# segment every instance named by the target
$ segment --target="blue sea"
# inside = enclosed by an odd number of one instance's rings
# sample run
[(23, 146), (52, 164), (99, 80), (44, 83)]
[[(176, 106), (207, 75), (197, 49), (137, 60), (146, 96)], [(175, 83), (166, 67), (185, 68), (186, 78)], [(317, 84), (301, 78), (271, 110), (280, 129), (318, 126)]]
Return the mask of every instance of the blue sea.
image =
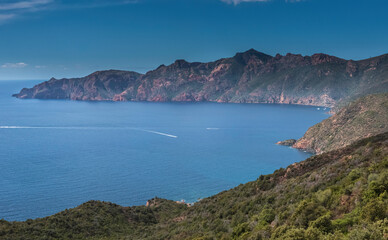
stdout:
[(58, 100), (20, 100), (10, 96), (24, 87), (31, 87), (40, 81), (0, 81), (0, 219), (11, 220), (23, 220), (44, 217), (81, 204), (89, 200), (99, 200), (108, 201), (127, 206), (145, 204), (147, 200), (156, 197), (193, 202), (258, 178), (260, 174), (268, 174), (279, 168), (309, 158), (309, 153), (274, 144), (280, 140), (301, 137), (309, 127), (328, 117), (322, 108), (303, 106), (264, 104), (171, 103), (115, 102), (89, 102)]

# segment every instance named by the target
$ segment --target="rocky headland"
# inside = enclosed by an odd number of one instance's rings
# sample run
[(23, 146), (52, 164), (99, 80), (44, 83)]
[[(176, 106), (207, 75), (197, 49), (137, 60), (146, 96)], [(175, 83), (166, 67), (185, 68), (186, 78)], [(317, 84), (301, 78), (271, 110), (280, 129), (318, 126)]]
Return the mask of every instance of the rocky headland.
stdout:
[(363, 138), (372, 136), (383, 133), (388, 131), (388, 93), (378, 94), (368, 95), (350, 103), (329, 118), (324, 120), (308, 129), (308, 130), (302, 138), (298, 140), (287, 140), (282, 142), (278, 142), (278, 144), (285, 145), (319, 154), (325, 152), (341, 148), (346, 146), (353, 142)]
[(288, 146), (292, 146), (298, 141), (294, 139), (289, 139), (287, 140), (277, 142), (278, 145)]
[(83, 78), (61, 79), (52, 79), (37, 85), (32, 88), (24, 88), (14, 97), (23, 98), (84, 100), (97, 101), (101, 100), (116, 101), (155, 101), (159, 102), (176, 101), (201, 101), (243, 103), (272, 103), (308, 105), (332, 107), (338, 102), (348, 100), (355, 96), (388, 91), (388, 54), (360, 61), (347, 60), (324, 54), (315, 54), (311, 56), (305, 56), (293, 54), (271, 56), (252, 49), (242, 53), (237, 53), (234, 57), (221, 59), (213, 62), (205, 63), (178, 60), (169, 66), (161, 65), (156, 69), (143, 74), (133, 72), (112, 70), (96, 72)]

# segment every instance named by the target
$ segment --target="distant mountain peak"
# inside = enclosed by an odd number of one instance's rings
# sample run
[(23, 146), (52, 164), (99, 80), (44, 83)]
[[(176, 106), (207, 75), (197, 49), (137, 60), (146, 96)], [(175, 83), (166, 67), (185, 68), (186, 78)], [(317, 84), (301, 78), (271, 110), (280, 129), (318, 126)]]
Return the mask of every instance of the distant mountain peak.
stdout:
[(273, 58), (273, 57), (264, 53), (258, 51), (252, 48), (247, 51), (243, 52), (237, 53), (233, 58), (240, 62), (245, 63), (247, 63), (250, 59), (254, 57), (264, 62), (265, 62)]
[(190, 63), (188, 62), (184, 59), (178, 59), (173, 63), (176, 64), (185, 64)]
[(318, 53), (311, 56), (312, 62), (314, 65), (324, 63), (329, 63), (334, 62), (336, 63), (345, 62), (346, 60), (333, 56), (326, 54), (322, 53)]
[(175, 67), (182, 68), (186, 68), (190, 66), (190, 63), (183, 59), (177, 59), (172, 65)]
[(239, 55), (252, 55), (257, 56), (268, 57), (272, 58), (273, 57), (269, 55), (262, 52), (260, 52), (252, 48), (244, 52), (240, 52), (236, 54), (236, 56)]
[(242, 53), (253, 54), (262, 54), (262, 53), (258, 51), (253, 48), (252, 48)]

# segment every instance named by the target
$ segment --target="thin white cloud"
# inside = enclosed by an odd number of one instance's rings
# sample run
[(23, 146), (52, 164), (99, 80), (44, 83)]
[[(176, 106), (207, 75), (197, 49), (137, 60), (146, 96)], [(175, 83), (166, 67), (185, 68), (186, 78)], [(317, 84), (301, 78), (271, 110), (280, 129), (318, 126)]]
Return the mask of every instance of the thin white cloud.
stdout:
[(46, 66), (44, 65), (36, 65), (35, 68), (38, 69), (46, 68)]
[(139, 2), (139, 0), (91, 0), (79, 0), (78, 2), (70, 4), (62, 3), (63, 4), (58, 4), (58, 8), (63, 9), (82, 8), (95, 8), (113, 6), (118, 6), (123, 5), (134, 4)]
[[(269, 2), (273, 0), (221, 0), (221, 1), (226, 3), (231, 4), (237, 5), (244, 2)], [(304, 0), (302, 0), (285, 0), (285, 2), (300, 2)]]
[(29, 9), (37, 7), (51, 3), (54, 0), (30, 0), (28, 1), (16, 1), (11, 2), (3, 3), (0, 4), (0, 10), (12, 10)]
[(243, 2), (267, 2), (271, 0), (221, 0), (221, 1), (226, 3), (231, 4), (237, 5)]
[(59, 0), (0, 0), (0, 24), (6, 23), (15, 18), (25, 15), (26, 13), (37, 12), (45, 10), (65, 10), (83, 8), (94, 8), (110, 6), (114, 6), (132, 4), (137, 3), (141, 0), (80, 0), (70, 3), (65, 1)]
[(17, 63), (6, 63), (2, 65), (1, 64), (1, 68), (23, 68), (27, 66), (28, 64), (21, 62)]
[(0, 24), (9, 20), (15, 17), (17, 15), (13, 14), (0, 14)]
[(8, 22), (28, 12), (36, 12), (41, 11), (45, 9), (49, 6), (54, 3), (54, 0), (11, 0), (13, 1), (10, 0), (6, 1), (1, 1), (0, 4), (0, 24), (3, 24)]

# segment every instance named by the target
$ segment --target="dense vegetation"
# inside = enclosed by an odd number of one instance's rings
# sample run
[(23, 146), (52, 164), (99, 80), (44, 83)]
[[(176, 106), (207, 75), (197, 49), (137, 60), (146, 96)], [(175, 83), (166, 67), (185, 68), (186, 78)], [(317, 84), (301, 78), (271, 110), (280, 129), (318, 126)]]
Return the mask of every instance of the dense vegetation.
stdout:
[(43, 219), (29, 220), (22, 222), (9, 222), (2, 220), (0, 224), (0, 239), (156, 239), (330, 239), (388, 239), (388, 132), (361, 140), (344, 148), (314, 156), (300, 163), (296, 163), (284, 169), (280, 169), (269, 175), (260, 176), (257, 180), (202, 200), (191, 207), (181, 204), (157, 198), (150, 200), (148, 206), (123, 207), (110, 203), (91, 201), (80, 206)]
[(386, 132), (388, 131), (388, 93), (380, 94), (368, 95), (346, 105), (331, 117), (309, 128), (303, 137), (292, 146), (314, 152), (319, 153), (336, 149), (343, 147), (357, 140)]

